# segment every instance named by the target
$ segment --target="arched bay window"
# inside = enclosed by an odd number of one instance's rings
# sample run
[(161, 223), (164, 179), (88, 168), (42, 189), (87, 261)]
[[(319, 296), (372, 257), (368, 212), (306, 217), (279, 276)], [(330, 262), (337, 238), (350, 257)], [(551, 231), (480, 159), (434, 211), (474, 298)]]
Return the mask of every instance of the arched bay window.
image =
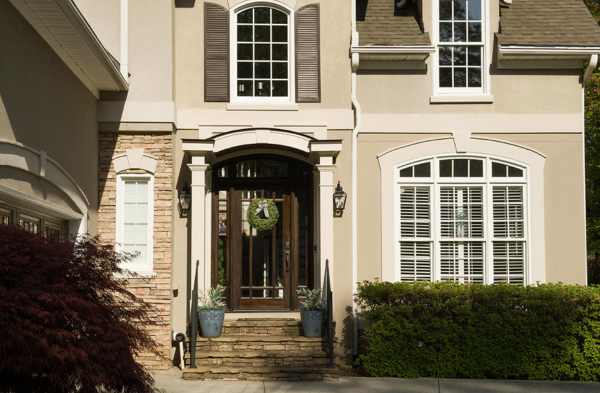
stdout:
[(490, 284), (495, 283), (525, 284), (528, 264), (527, 167), (486, 157), (437, 157), (398, 167), (396, 173), (396, 276), (402, 281), (449, 281), (466, 283), (470, 282)]

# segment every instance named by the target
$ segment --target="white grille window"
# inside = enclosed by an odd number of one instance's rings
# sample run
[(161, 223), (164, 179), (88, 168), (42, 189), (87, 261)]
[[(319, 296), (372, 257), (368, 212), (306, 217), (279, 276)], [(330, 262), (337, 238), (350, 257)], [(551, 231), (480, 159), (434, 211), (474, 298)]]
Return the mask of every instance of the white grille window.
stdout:
[(121, 175), (118, 182), (117, 199), (117, 245), (121, 251), (139, 254), (135, 258), (123, 267), (133, 271), (142, 272), (152, 272), (153, 244), (152, 224), (153, 220), (153, 178), (149, 176), (135, 176)]
[(526, 168), (487, 158), (466, 158), (439, 157), (397, 168), (397, 234), (398, 246), (396, 276), (399, 281), (450, 281), (464, 283), (496, 283), (523, 284), (527, 282), (527, 196)]
[(236, 95), (240, 97), (289, 97), (289, 72), (290, 50), (289, 46), (290, 36), (288, 14), (277, 9), (266, 7), (257, 7), (243, 10), (235, 15), (236, 21), (235, 39), (237, 44), (235, 50), (237, 59), (235, 72), (237, 80)]

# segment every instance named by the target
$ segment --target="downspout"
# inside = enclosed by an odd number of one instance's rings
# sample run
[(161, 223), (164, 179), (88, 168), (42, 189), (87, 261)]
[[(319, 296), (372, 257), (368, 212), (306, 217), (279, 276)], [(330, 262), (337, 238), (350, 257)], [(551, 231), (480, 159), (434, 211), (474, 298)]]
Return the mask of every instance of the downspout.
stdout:
[[(353, 352), (355, 359), (358, 354), (358, 325), (357, 304), (354, 300), (354, 296), (357, 292), (358, 271), (357, 252), (358, 225), (357, 224), (357, 163), (357, 141), (361, 126), (362, 118), (361, 107), (357, 99), (356, 73), (359, 65), (359, 53), (351, 53), (352, 78), (351, 83), (351, 95), (352, 103), (355, 113), (355, 126), (352, 133), (352, 199), (352, 277), (353, 287), (352, 299), (353, 329)], [(359, 44), (359, 36), (356, 27), (356, 0), (353, 0), (351, 9), (352, 33), (352, 40), (351, 44), (353, 47)]]
[(598, 54), (594, 54), (590, 56), (590, 60), (588, 65), (585, 71), (582, 81), (582, 86), (584, 89), (586, 85), (593, 72), (596, 68), (598, 63)]
[(121, 0), (120, 17), (120, 58), (120, 71), (124, 79), (129, 83), (128, 66), (128, 4), (128, 0)]
[[(590, 55), (590, 60), (582, 79), (582, 105), (583, 115), (585, 119), (585, 89), (587, 82), (596, 68), (598, 63), (598, 54)], [(587, 234), (587, 204), (586, 175), (585, 171), (586, 165), (585, 166), (586, 161), (585, 132), (585, 126), (584, 124), (583, 137), (583, 166), (584, 170), (583, 179), (584, 208), (584, 217), (586, 217), (586, 220), (584, 220), (584, 230)], [(585, 265), (587, 268), (587, 257), (588, 253), (587, 248), (587, 235), (584, 239), (585, 247), (585, 254), (586, 256)], [(588, 280), (588, 272), (585, 268), (586, 276), (586, 280), (585, 282), (587, 286)]]

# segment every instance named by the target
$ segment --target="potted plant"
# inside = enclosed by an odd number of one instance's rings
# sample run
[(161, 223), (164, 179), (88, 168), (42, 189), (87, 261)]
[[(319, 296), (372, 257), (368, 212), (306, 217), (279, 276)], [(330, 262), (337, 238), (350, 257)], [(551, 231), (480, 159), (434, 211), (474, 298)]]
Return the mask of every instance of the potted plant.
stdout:
[(225, 292), (225, 287), (217, 283), (217, 286), (206, 291), (205, 292), (201, 291), (198, 297), (199, 301), (199, 305), (197, 309), (199, 319), (201, 327), (202, 336), (206, 338), (216, 337), (220, 337), (226, 308), (225, 302), (221, 299)]
[(300, 312), (303, 330), (306, 337), (322, 337), (322, 330), (325, 318), (326, 308), (322, 303), (321, 294), (323, 290), (317, 289), (312, 289), (302, 288), (296, 292), (301, 296), (307, 297), (305, 301), (301, 304), (301, 310)]

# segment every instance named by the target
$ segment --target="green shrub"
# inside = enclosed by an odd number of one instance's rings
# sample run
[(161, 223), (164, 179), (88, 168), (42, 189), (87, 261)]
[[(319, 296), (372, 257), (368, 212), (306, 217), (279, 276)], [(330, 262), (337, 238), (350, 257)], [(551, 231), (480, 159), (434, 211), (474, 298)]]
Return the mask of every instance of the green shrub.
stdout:
[(589, 287), (548, 284), (527, 287), (508, 285), (485, 286), (476, 284), (466, 285), (447, 283), (395, 283), (366, 281), (359, 285), (357, 297), (362, 317), (371, 322), (373, 326), (365, 331), (366, 352), (360, 355), (359, 362), (368, 374), (377, 377), (425, 377), (600, 381), (600, 287)]

